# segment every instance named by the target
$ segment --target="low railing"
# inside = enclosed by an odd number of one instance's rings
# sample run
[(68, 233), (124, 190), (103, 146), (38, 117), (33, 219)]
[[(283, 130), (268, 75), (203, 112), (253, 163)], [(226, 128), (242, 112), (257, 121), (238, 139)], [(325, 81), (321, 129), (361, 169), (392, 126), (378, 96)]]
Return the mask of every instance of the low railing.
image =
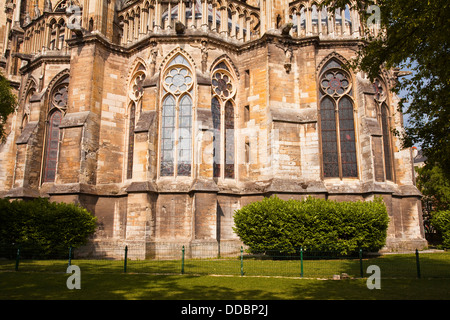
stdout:
[(218, 255), (218, 249), (209, 245), (204, 247), (200, 245), (195, 249), (203, 254), (193, 258), (190, 246), (174, 244), (160, 247), (154, 258), (148, 259), (131, 258), (142, 255), (142, 249), (135, 247), (117, 247), (111, 259), (111, 253), (107, 256), (92, 258), (77, 257), (77, 250), (69, 249), (50, 254), (37, 250), (23, 249), (16, 247), (0, 248), (0, 272), (12, 271), (35, 272), (65, 272), (68, 266), (75, 265), (79, 267), (83, 273), (121, 273), (176, 274), (255, 276), (266, 276), (331, 279), (365, 278), (371, 276), (371, 267), (376, 266), (380, 273), (380, 278), (450, 278), (450, 252), (443, 251), (437, 252), (416, 251), (408, 254), (393, 254), (377, 256), (360, 251), (353, 254), (344, 256), (332, 251), (321, 252), (299, 249), (296, 253), (287, 255), (277, 253), (253, 254), (247, 253), (242, 246), (232, 245), (222, 248), (226, 255)]

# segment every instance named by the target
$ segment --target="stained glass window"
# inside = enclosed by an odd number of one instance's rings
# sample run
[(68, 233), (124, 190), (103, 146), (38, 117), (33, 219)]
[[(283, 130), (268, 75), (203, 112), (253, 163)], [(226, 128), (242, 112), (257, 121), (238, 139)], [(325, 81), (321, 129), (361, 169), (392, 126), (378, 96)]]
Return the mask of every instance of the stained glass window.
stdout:
[(225, 178), (234, 178), (234, 164), (235, 152), (234, 147), (235, 149), (234, 142), (234, 109), (233, 104), (228, 100), (225, 107), (225, 130), (226, 134), (225, 139), (225, 174), (224, 172)]
[(321, 120), (322, 142), (323, 164), (323, 169), (324, 177), (339, 177), (338, 151), (337, 144), (336, 128), (335, 105), (334, 101), (330, 97), (325, 97), (321, 103)]
[(213, 129), (214, 130), (213, 137), (213, 177), (220, 177), (220, 156), (221, 134), (221, 116), (220, 105), (218, 100), (215, 96), (212, 100), (211, 111), (212, 111)]
[(353, 106), (352, 102), (349, 97), (345, 96), (340, 99), (339, 104), (339, 114), (340, 148), (341, 157), (342, 173), (342, 177), (357, 177), (356, 147), (355, 142), (354, 118), (353, 115)]
[(53, 104), (58, 107), (63, 109), (66, 108), (68, 97), (68, 89), (67, 85), (63, 85), (56, 89), (53, 95)]
[(162, 121), (161, 148), (161, 176), (170, 176), (174, 174), (174, 143), (175, 121), (175, 100), (172, 95), (168, 95), (163, 102)]
[(62, 117), (62, 113), (58, 109), (54, 110), (50, 116), (48, 124), (47, 137), (45, 155), (44, 177), (43, 180), (45, 182), (54, 182), (56, 175), (57, 162), (59, 143), (59, 127), (61, 123)]
[[(213, 177), (235, 178), (235, 151), (234, 118), (235, 109), (234, 104), (234, 99), (236, 92), (234, 77), (229, 70), (231, 70), (223, 60), (213, 68), (214, 71), (212, 77), (212, 93), (213, 97), (211, 103), (211, 107), (214, 131), (213, 142)], [(222, 151), (222, 143), (224, 147)]]
[(384, 155), (385, 169), (386, 180), (393, 180), (393, 175), (392, 170), (393, 172), (391, 153), (390, 127), (389, 120), (389, 113), (387, 105), (383, 103), (381, 107), (381, 118), (383, 138)]
[(321, 100), (320, 104), (323, 168), (323, 174), (325, 178), (330, 177), (339, 177), (341, 178), (358, 176), (357, 165), (355, 132), (352, 95), (351, 85), (348, 74), (342, 70), (337, 62), (333, 60), (326, 64), (320, 80), (320, 94)]
[(189, 176), (191, 173), (191, 139), (191, 121), (192, 117), (191, 113), (192, 107), (192, 102), (191, 98), (187, 94), (181, 98), (180, 102), (179, 113), (179, 126), (178, 149), (178, 175), (183, 176)]
[(132, 179), (133, 164), (134, 142), (135, 119), (136, 108), (134, 102), (132, 102), (130, 106), (129, 117), (129, 123), (128, 142), (127, 163), (127, 179)]
[(194, 79), (190, 70), (190, 65), (186, 59), (181, 55), (177, 55), (169, 64), (163, 78), (163, 94), (165, 94), (162, 104), (162, 121), (161, 144), (161, 159), (160, 172), (161, 176), (190, 176), (192, 169), (192, 112), (193, 104), (192, 95)]

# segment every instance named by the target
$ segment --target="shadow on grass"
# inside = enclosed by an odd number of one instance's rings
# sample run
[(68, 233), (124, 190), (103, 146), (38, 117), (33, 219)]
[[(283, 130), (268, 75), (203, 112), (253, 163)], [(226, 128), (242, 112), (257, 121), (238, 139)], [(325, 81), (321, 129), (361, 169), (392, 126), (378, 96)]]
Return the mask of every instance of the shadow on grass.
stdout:
[(381, 290), (369, 290), (366, 285), (366, 279), (338, 280), (321, 280), (262, 277), (167, 275), (129, 274), (81, 274), (81, 290), (69, 290), (66, 286), (67, 274), (51, 274), (24, 272), (0, 272), (0, 281), (2, 288), (0, 292), (0, 299), (27, 300), (211, 300), (215, 301), (224, 300), (372, 300), (381, 299), (385, 300), (408, 299), (450, 299), (448, 288), (450, 284), (450, 279), (381, 279)]
[[(363, 279), (339, 280), (318, 280), (314, 278), (330, 278), (335, 274), (347, 273), (352, 278), (360, 278), (359, 260), (304, 261), (304, 278), (300, 279), (300, 269), (298, 261), (268, 261), (248, 260), (244, 261), (244, 277), (240, 277), (240, 262), (235, 260), (223, 261), (205, 260), (201, 264), (191, 259), (185, 265), (187, 275), (180, 275), (180, 265), (178, 261), (166, 261), (153, 264), (148, 261), (131, 261), (128, 265), (128, 272), (123, 274), (123, 261), (102, 261), (104, 262), (74, 260), (73, 264), (81, 266), (81, 290), (69, 290), (65, 284), (70, 275), (65, 273), (67, 262), (59, 261), (48, 266), (30, 261), (22, 263), (18, 272), (0, 270), (0, 299), (41, 300), (57, 299), (78, 300), (255, 300), (350, 299), (354, 300), (391, 299), (450, 299), (450, 253), (419, 254), (421, 279), (417, 278), (416, 256), (412, 255), (387, 255), (363, 260)], [(368, 265), (378, 265), (381, 271), (381, 290), (369, 290), (366, 285), (367, 269)], [(195, 276), (191, 273), (204, 273), (226, 274), (228, 272), (234, 276)], [(174, 273), (173, 275), (156, 275), (151, 272)], [(161, 263), (165, 263), (163, 269)]]

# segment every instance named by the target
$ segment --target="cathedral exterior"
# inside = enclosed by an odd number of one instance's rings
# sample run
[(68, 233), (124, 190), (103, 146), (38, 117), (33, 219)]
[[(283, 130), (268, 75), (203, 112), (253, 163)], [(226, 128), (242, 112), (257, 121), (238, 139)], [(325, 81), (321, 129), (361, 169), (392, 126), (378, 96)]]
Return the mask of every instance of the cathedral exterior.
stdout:
[(386, 250), (420, 249), (426, 246), (422, 224), (420, 194), (415, 186), (411, 149), (402, 149), (400, 141), (392, 132), (402, 130), (402, 115), (397, 109), (398, 97), (389, 90), (401, 74), (400, 70), (384, 70), (373, 83), (363, 74), (347, 70), (344, 64), (354, 57), (362, 41), (362, 22), (356, 12), (348, 8), (331, 13), (319, 7), (321, 1), (301, 0), (93, 0), (7, 0), (0, 13), (0, 68), (18, 95), (18, 106), (7, 122), (8, 137), (0, 146), (0, 196), (15, 199), (48, 197), (53, 201), (78, 203), (98, 217), (99, 227), (89, 246), (91, 251), (111, 252), (126, 245), (138, 249), (140, 258), (153, 256), (158, 249), (176, 243), (191, 249), (199, 245), (218, 249), (228, 243), (241, 243), (233, 231), (233, 212), (246, 204), (275, 194), (284, 199), (312, 196), (336, 200), (369, 200), (382, 195), (390, 216)]

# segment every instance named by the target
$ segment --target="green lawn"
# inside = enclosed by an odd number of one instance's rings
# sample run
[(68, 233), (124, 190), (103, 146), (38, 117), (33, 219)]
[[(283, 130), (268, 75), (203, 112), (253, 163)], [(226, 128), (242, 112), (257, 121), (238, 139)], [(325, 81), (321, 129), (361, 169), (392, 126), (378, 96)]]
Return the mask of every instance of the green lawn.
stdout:
[(138, 299), (155, 300), (177, 300), (181, 299), (196, 300), (287, 300), (318, 299), (371, 300), (376, 299), (391, 300), (400, 299), (404, 300), (413, 299), (450, 299), (450, 279), (381, 279), (381, 289), (368, 290), (365, 279), (339, 280), (323, 280), (263, 277), (217, 276), (167, 275), (131, 274), (81, 274), (81, 289), (67, 289), (66, 282), (68, 275), (25, 272), (1, 272), (0, 277), (0, 299), (22, 300), (33, 299), (44, 299), (119, 300), (134, 300)]
[[(381, 289), (368, 290), (365, 278), (360, 278), (360, 267), (358, 259), (326, 260), (304, 260), (304, 278), (300, 278), (300, 265), (298, 260), (281, 261), (244, 259), (243, 263), (244, 277), (240, 276), (241, 259), (221, 259), (185, 260), (185, 274), (181, 275), (181, 261), (127, 261), (127, 273), (123, 273), (123, 261), (72, 260), (72, 264), (79, 266), (81, 271), (81, 290), (69, 290), (66, 285), (69, 274), (65, 273), (68, 261), (20, 261), (19, 271), (14, 271), (15, 261), (0, 260), (0, 300), (30, 300), (43, 299), (70, 300), (74, 299), (89, 300), (105, 299), (110, 300), (178, 300), (182, 299), (195, 300), (314, 300), (318, 299), (365, 300), (385, 300), (450, 299), (450, 252), (420, 254), (420, 269), (422, 277), (418, 280), (415, 255), (389, 255), (363, 260), (364, 273), (369, 265), (378, 265), (381, 271)], [(330, 280), (334, 274), (340, 274), (346, 272), (353, 279), (341, 280)]]

